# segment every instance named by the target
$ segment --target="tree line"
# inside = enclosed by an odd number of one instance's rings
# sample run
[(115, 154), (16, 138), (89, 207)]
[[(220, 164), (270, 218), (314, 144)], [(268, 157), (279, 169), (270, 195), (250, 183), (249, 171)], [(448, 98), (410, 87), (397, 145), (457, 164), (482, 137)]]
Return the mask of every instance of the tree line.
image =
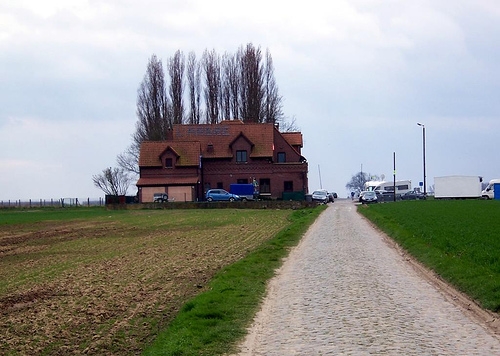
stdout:
[(127, 171), (139, 173), (138, 162), (140, 145), (144, 141), (161, 141), (166, 139), (168, 131), (176, 124), (216, 124), (223, 120), (239, 119), (245, 122), (279, 124), (282, 131), (296, 130), (295, 119), (287, 121), (283, 112), (282, 100), (274, 75), (274, 67), (272, 57), (268, 49), (263, 56), (261, 49), (250, 43), (239, 48), (236, 53), (225, 53), (221, 55), (214, 50), (205, 50), (199, 59), (193, 51), (186, 56), (179, 50), (166, 62), (167, 78), (164, 70), (162, 60), (153, 54), (149, 60), (145, 75), (138, 89), (137, 102), (137, 117), (136, 130), (132, 137), (132, 143), (126, 151), (117, 156), (118, 165)]
[(248, 123), (268, 123), (279, 124), (281, 132), (297, 130), (294, 118), (288, 120), (283, 113), (283, 99), (280, 94), (274, 75), (274, 67), (271, 53), (267, 48), (264, 55), (260, 48), (249, 42), (246, 46), (242, 46), (234, 53), (225, 53), (221, 55), (214, 50), (205, 50), (200, 58), (192, 51), (186, 57), (180, 49), (166, 61), (166, 73), (162, 61), (154, 53), (149, 59), (144, 77), (137, 90), (136, 128), (132, 136), (132, 142), (126, 150), (117, 156), (118, 171), (108, 168), (98, 175), (93, 176), (94, 185), (109, 194), (114, 193), (124, 194), (128, 188), (128, 184), (119, 184), (125, 181), (130, 184), (128, 173), (139, 174), (138, 160), (142, 141), (159, 141), (166, 140), (168, 131), (176, 124), (215, 124), (225, 120), (238, 119)]

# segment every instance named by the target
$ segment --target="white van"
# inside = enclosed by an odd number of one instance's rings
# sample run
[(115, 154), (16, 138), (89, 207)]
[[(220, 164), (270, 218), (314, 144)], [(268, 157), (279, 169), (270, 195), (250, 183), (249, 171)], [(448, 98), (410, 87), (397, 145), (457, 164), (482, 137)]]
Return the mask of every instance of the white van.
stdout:
[(500, 179), (492, 179), (494, 180), (490, 180), (489, 184), (487, 186), (482, 192), (482, 198), (489, 199), (493, 199), (494, 197), (494, 184), (500, 184)]

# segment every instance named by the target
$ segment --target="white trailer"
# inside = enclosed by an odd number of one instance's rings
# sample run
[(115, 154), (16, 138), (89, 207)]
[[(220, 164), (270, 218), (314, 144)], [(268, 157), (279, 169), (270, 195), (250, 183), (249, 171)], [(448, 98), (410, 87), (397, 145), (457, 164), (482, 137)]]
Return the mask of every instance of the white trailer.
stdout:
[(482, 178), (478, 176), (467, 176), (456, 175), (452, 176), (434, 177), (434, 191), (435, 189), (434, 197), (437, 199), (456, 199), (477, 198), (481, 198), (482, 186)]

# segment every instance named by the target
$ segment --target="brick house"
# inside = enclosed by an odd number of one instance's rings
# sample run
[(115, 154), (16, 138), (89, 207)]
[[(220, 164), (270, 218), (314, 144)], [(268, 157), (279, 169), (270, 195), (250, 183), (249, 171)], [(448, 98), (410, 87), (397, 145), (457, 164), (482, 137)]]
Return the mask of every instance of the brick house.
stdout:
[(259, 185), (260, 194), (271, 199), (281, 199), (284, 192), (300, 192), (306, 194), (308, 187), (308, 165), (306, 160), (301, 154), (303, 143), (301, 132), (282, 133), (272, 124), (243, 123), (237, 119), (216, 124), (184, 125), (174, 125), (166, 141), (146, 141), (141, 144), (139, 161), (140, 177), (137, 183), (140, 202), (152, 202), (154, 193), (167, 192), (171, 201), (204, 201), (204, 193), (211, 188), (222, 188), (228, 190), (231, 183), (251, 183), (255, 180)]

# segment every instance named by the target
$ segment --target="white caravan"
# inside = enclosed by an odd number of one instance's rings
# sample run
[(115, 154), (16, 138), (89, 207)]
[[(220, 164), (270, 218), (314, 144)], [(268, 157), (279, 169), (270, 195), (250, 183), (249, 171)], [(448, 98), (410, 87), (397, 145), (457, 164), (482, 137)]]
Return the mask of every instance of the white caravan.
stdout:
[(482, 192), (481, 194), (482, 198), (489, 199), (493, 199), (494, 197), (494, 184), (500, 184), (500, 179), (492, 179), (494, 180), (490, 180), (489, 184), (487, 186)]
[[(364, 186), (364, 190), (369, 191), (381, 191), (394, 192), (394, 181), (367, 181)], [(396, 180), (395, 184), (396, 186), (396, 195), (401, 195), (412, 190), (411, 185), (411, 180)]]

